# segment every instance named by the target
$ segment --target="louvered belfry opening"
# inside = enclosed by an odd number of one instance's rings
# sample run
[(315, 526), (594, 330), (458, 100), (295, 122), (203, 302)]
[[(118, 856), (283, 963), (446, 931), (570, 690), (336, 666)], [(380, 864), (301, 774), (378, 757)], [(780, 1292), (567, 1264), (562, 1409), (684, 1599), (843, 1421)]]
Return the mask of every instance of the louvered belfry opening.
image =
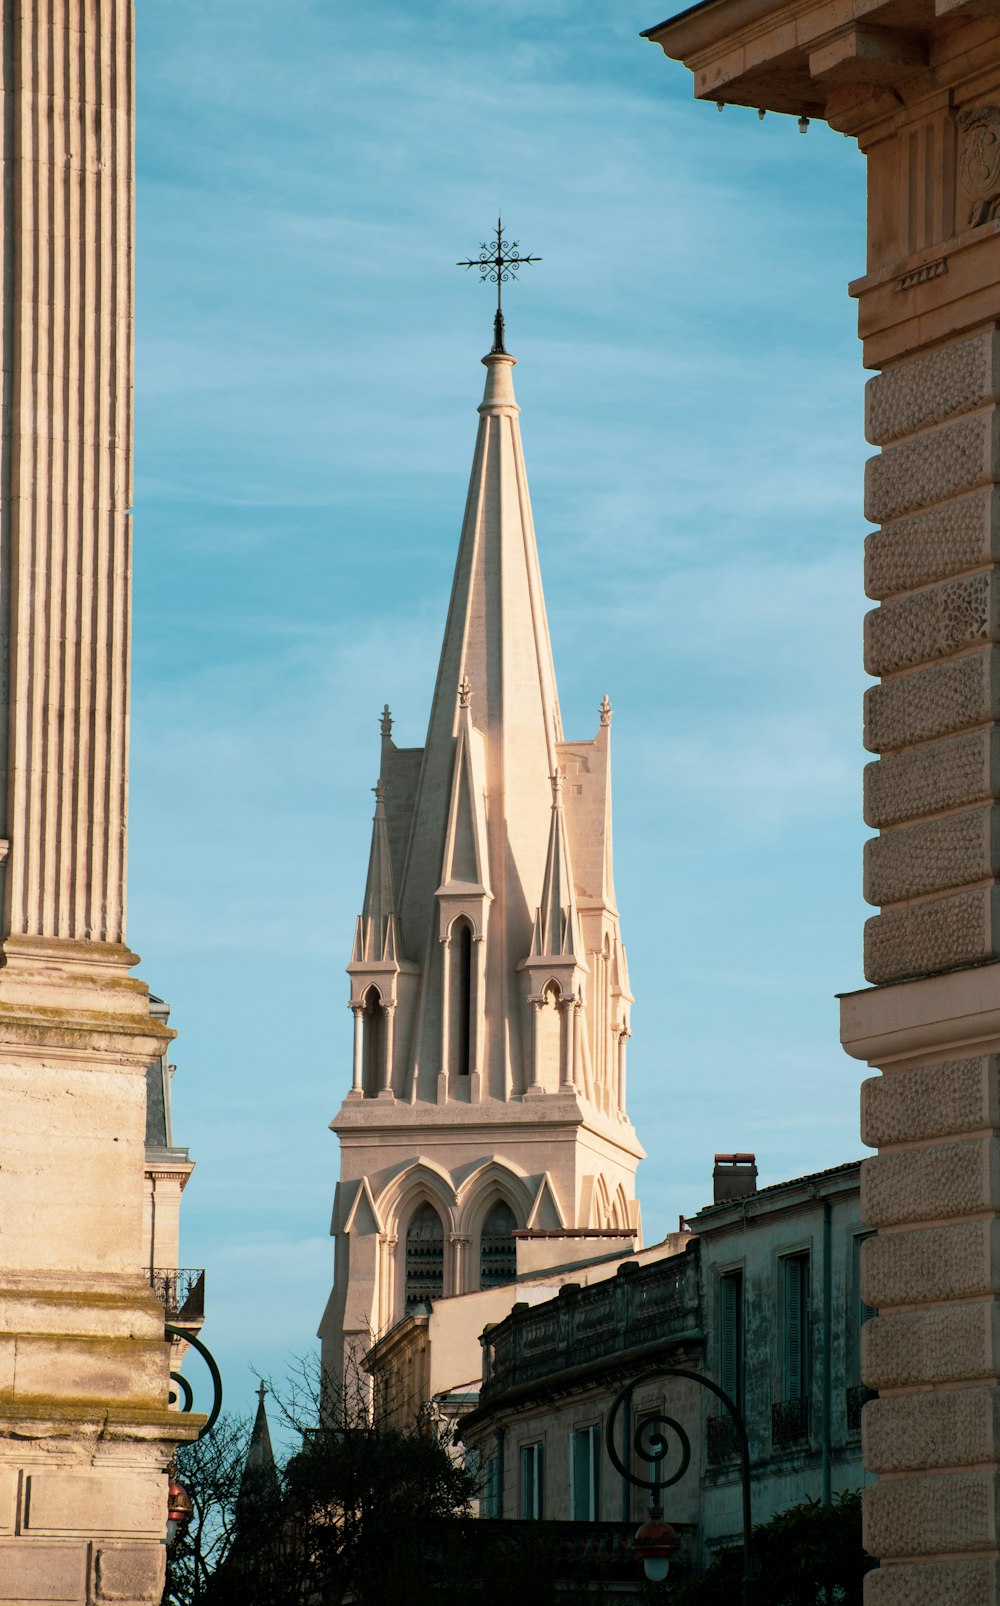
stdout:
[(407, 1314), (426, 1301), (443, 1296), (444, 1238), (441, 1219), (431, 1203), (423, 1203), (415, 1213), (406, 1234), (406, 1275), (405, 1306)]
[(498, 1200), (491, 1208), (484, 1221), (481, 1236), (480, 1261), (480, 1288), (490, 1288), (513, 1282), (516, 1275), (516, 1247), (513, 1235), (516, 1225), (514, 1213), (504, 1200)]

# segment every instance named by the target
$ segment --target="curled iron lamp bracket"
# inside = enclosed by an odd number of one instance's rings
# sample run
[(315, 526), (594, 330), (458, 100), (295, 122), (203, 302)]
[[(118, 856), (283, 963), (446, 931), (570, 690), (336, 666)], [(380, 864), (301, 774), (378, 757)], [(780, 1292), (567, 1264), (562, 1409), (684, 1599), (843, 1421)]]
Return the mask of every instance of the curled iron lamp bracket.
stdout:
[[(223, 1389), (221, 1375), (217, 1364), (211, 1353), (201, 1340), (187, 1329), (165, 1323), (165, 1336), (181, 1338), (197, 1351), (208, 1367), (213, 1387), (213, 1403), (205, 1423), (198, 1435), (199, 1440), (205, 1438), (213, 1429), (222, 1409)], [(193, 1392), (187, 1380), (174, 1371), (169, 1375), (179, 1386), (183, 1400), (181, 1411), (185, 1414), (193, 1409)]]
[[(628, 1417), (624, 1417), (625, 1427), (622, 1437), (622, 1448), (630, 1464), (632, 1452), (649, 1467), (650, 1477), (639, 1477), (619, 1454), (615, 1442), (615, 1427), (619, 1415), (627, 1410), (633, 1391), (644, 1384), (672, 1378), (694, 1382), (710, 1391), (725, 1407), (735, 1428), (741, 1463), (744, 1574), (742, 1586), (742, 1606), (750, 1606), (752, 1585), (750, 1539), (752, 1526), (749, 1445), (743, 1417), (730, 1395), (704, 1374), (685, 1368), (664, 1366), (647, 1372), (625, 1384), (615, 1398), (608, 1416), (605, 1432), (606, 1449), (616, 1470), (634, 1487), (646, 1489), (649, 1494), (651, 1517), (662, 1515), (660, 1492), (678, 1482), (688, 1470), (691, 1458), (691, 1444), (687, 1433), (680, 1423), (665, 1414), (645, 1418), (636, 1428), (630, 1445), (627, 1441)], [(678, 1468), (668, 1476), (661, 1475), (671, 1451), (671, 1432), (676, 1440), (680, 1453)]]

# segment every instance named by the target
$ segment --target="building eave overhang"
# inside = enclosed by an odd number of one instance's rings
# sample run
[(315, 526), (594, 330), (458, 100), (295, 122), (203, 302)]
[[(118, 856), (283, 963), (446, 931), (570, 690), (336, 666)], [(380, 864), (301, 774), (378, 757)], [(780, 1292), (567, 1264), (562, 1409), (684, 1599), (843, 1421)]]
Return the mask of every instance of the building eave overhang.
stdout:
[(825, 1198), (858, 1192), (860, 1187), (860, 1166), (862, 1162), (858, 1160), (828, 1172), (794, 1180), (715, 1205), (706, 1206), (693, 1217), (688, 1218), (692, 1230), (702, 1237), (738, 1224), (741, 1228), (751, 1217), (765, 1216), (822, 1202)]
[(905, 98), (905, 85), (915, 75), (927, 76), (937, 42), (954, 26), (955, 0), (883, 0), (773, 0), (706, 0), (643, 32), (642, 36), (693, 71), (695, 98), (826, 119), (839, 128), (847, 105), (889, 100), (896, 111)]

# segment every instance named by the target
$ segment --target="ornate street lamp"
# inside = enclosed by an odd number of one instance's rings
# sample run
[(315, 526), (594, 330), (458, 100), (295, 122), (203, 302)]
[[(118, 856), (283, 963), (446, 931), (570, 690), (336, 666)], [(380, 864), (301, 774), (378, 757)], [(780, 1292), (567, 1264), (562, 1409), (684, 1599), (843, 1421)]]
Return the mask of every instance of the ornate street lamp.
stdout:
[[(689, 1380), (707, 1389), (720, 1400), (732, 1420), (740, 1452), (742, 1493), (744, 1574), (742, 1585), (742, 1606), (751, 1606), (752, 1575), (750, 1550), (751, 1522), (751, 1498), (749, 1448), (744, 1419), (729, 1394), (704, 1374), (680, 1367), (659, 1367), (625, 1384), (616, 1397), (608, 1417), (605, 1436), (608, 1453), (615, 1468), (631, 1485), (648, 1490), (650, 1519), (638, 1529), (632, 1546), (650, 1581), (664, 1581), (670, 1560), (680, 1544), (675, 1531), (662, 1521), (663, 1512), (661, 1492), (681, 1480), (691, 1463), (691, 1443), (681, 1423), (664, 1414), (644, 1419), (636, 1428), (631, 1449), (649, 1467), (648, 1477), (637, 1476), (618, 1452), (615, 1442), (615, 1423), (638, 1386), (668, 1378)], [(661, 1475), (670, 1447), (669, 1433), (673, 1434), (680, 1452), (679, 1465), (669, 1477)], [(622, 1448), (631, 1461), (625, 1429)]]

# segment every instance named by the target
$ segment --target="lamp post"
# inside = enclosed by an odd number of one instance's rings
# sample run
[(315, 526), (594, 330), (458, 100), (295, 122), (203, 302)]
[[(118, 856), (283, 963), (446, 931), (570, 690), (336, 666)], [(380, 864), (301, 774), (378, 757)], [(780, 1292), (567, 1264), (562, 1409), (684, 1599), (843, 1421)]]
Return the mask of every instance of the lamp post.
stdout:
[[(623, 1448), (629, 1464), (620, 1456), (615, 1444), (615, 1423), (637, 1386), (668, 1378), (689, 1380), (707, 1389), (722, 1402), (735, 1428), (741, 1463), (744, 1574), (742, 1584), (742, 1606), (751, 1606), (751, 1500), (749, 1446), (743, 1417), (729, 1394), (704, 1374), (687, 1369), (667, 1366), (654, 1369), (624, 1385), (614, 1400), (606, 1426), (605, 1439), (609, 1457), (620, 1474), (633, 1486), (648, 1489), (650, 1518), (635, 1534), (634, 1548), (637, 1559), (642, 1560), (647, 1578), (661, 1582), (667, 1575), (670, 1558), (680, 1545), (675, 1531), (662, 1521), (661, 1492), (681, 1480), (691, 1461), (691, 1442), (681, 1423), (664, 1414), (644, 1420), (637, 1428), (630, 1448), (623, 1435)], [(660, 1475), (670, 1447), (668, 1432), (673, 1432), (680, 1450), (679, 1466), (669, 1477)], [(641, 1477), (632, 1472), (630, 1449), (649, 1466), (649, 1477)]]

